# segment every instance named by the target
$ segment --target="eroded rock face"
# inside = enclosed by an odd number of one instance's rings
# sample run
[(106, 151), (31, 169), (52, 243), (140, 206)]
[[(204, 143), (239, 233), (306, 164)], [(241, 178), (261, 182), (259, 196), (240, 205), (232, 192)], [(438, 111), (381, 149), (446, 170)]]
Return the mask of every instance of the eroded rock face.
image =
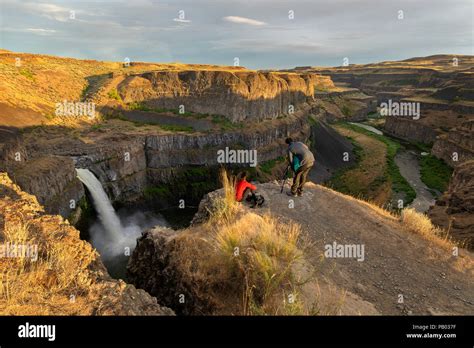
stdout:
[(16, 165), (21, 161), (25, 161), (28, 159), (27, 152), (24, 146), (22, 134), (21, 134), (19, 129), (12, 127), (0, 127), (0, 171), (6, 171), (12, 167)]
[(329, 87), (333, 86), (330, 78), (315, 74), (306, 74), (242, 71), (156, 71), (127, 77), (118, 86), (118, 90), (124, 102), (128, 103), (138, 101), (157, 108), (178, 109), (180, 105), (184, 106), (186, 111), (192, 111), (196, 113), (222, 115), (233, 121), (273, 119), (279, 116), (290, 114), (290, 104), (296, 109), (302, 104), (313, 99), (315, 88)]
[(367, 114), (376, 112), (377, 106), (377, 101), (375, 97), (364, 94), (357, 89), (352, 88), (339, 91), (319, 91), (315, 92), (316, 105), (321, 109), (320, 116), (327, 121), (336, 121), (342, 119), (349, 121), (361, 121), (367, 119)]
[(474, 120), (465, 122), (459, 127), (453, 129), (446, 134), (438, 137), (434, 143), (431, 151), (433, 155), (444, 160), (448, 164), (453, 167), (455, 167), (469, 160), (474, 159)]
[[(10, 180), (6, 173), (0, 173), (0, 235), (2, 242), (5, 238), (4, 231), (15, 231), (25, 225), (32, 237), (27, 242), (38, 245), (38, 258), (34, 285), (25, 283), (29, 278), (16, 280), (14, 275), (21, 277), (30, 270), (24, 269), (20, 272), (21, 263), (10, 260), (0, 263), (0, 282), (6, 273), (11, 271), (9, 280), (11, 288), (16, 285), (31, 286), (29, 301), (23, 301), (16, 293), (7, 304), (4, 299), (0, 299), (0, 314), (7, 315), (174, 315), (173, 311), (158, 304), (155, 298), (129, 284), (110, 278), (98, 254), (89, 243), (80, 239), (79, 232), (58, 215), (47, 215), (35, 197), (24, 192)], [(67, 279), (73, 275), (75, 282), (71, 289)], [(50, 262), (52, 268), (45, 269), (44, 262)], [(74, 301), (70, 301), (70, 295), (74, 295)], [(60, 281), (62, 286), (55, 286)]]
[(12, 171), (16, 183), (21, 186), (23, 190), (35, 194), (40, 204), (46, 207), (46, 212), (53, 214), (58, 214), (64, 217), (67, 217), (74, 212), (84, 194), (84, 187), (76, 177), (76, 173), (73, 161), (70, 157), (58, 156), (45, 156), (22, 162)]
[(413, 120), (406, 117), (399, 117), (391, 116), (385, 118), (385, 123), (384, 130), (389, 134), (396, 137), (406, 139), (412, 141), (425, 143), (430, 144), (434, 142), (438, 134), (438, 132), (432, 128), (424, 125), (419, 122), (419, 120)]
[(467, 247), (474, 248), (474, 242), (474, 160), (470, 160), (459, 165), (455, 169), (447, 191), (436, 203), (436, 205), (430, 210), (429, 215), (433, 222), (449, 230), (451, 235), (456, 239), (465, 242)]

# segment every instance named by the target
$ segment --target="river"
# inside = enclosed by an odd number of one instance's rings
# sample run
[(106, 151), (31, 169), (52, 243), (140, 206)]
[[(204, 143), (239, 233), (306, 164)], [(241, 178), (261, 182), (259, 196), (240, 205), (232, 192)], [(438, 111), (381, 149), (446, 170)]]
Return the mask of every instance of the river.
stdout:
[[(429, 209), (429, 207), (435, 203), (435, 199), (428, 188), (421, 179), (419, 160), (418, 154), (413, 150), (409, 150), (402, 146), (397, 153), (394, 159), (395, 163), (399, 167), (400, 173), (408, 182), (416, 192), (416, 197), (412, 203), (408, 207), (414, 208), (416, 211), (424, 213)], [(349, 123), (360, 127), (379, 135), (383, 135), (383, 132), (369, 125), (351, 122)]]

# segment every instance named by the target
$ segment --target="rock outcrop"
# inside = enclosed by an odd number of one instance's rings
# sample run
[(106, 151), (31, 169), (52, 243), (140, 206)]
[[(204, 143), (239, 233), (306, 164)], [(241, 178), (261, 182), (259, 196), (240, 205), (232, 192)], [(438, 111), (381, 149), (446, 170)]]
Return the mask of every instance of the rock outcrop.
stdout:
[(340, 120), (353, 121), (361, 121), (366, 119), (368, 114), (377, 112), (377, 102), (375, 97), (367, 95), (357, 89), (351, 88), (332, 91), (319, 91), (315, 92), (315, 96), (316, 102), (312, 109), (317, 108), (321, 115), (320, 116), (327, 121), (336, 121)]
[(76, 210), (82, 197), (84, 196), (84, 190), (83, 186), (77, 178), (73, 161), (71, 158), (63, 156), (51, 156), (47, 157), (41, 157), (24, 162), (11, 172), (16, 183), (24, 190), (30, 193), (34, 193), (40, 204), (46, 208), (46, 212), (52, 214), (58, 214), (64, 217), (67, 217)]
[(436, 138), (439, 133), (431, 127), (423, 125), (419, 120), (415, 120), (405, 117), (389, 116), (385, 118), (385, 122), (384, 129), (386, 133), (395, 137), (408, 140), (414, 142), (419, 142), (427, 144), (432, 144)]
[(356, 88), (365, 94), (375, 96), (379, 105), (390, 100), (394, 102), (415, 102), (420, 104), (421, 119), (416, 121), (398, 117), (388, 118), (385, 128), (388, 133), (407, 140), (432, 144), (437, 136), (459, 126), (467, 120), (474, 118), (474, 105), (472, 101), (472, 93), (474, 86), (472, 71), (474, 64), (474, 59), (470, 56), (434, 55), (436, 56), (420, 57), (399, 61), (392, 61), (360, 65), (353, 65), (330, 68), (316, 68), (306, 67), (293, 70), (302, 73), (316, 73), (331, 77), (336, 86)]
[(445, 134), (439, 136), (434, 143), (431, 152), (435, 156), (443, 160), (452, 167), (458, 166), (466, 161), (474, 159), (474, 120), (464, 122), (464, 123)]
[(434, 223), (441, 226), (450, 231), (451, 236), (469, 248), (474, 248), (474, 179), (473, 175), (474, 171), (474, 160), (469, 160), (457, 166), (455, 169), (447, 191), (438, 199), (435, 206), (429, 211), (429, 215)]

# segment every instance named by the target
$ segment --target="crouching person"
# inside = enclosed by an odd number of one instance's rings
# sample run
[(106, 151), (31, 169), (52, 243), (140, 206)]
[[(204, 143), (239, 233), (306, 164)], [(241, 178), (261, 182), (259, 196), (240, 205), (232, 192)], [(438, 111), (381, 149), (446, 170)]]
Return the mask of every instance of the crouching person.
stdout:
[(237, 178), (236, 189), (236, 200), (239, 202), (245, 202), (249, 203), (251, 208), (255, 208), (255, 206), (259, 206), (263, 205), (264, 201), (264, 197), (256, 194), (257, 187), (249, 182), (247, 180), (247, 173), (244, 171), (239, 174)]

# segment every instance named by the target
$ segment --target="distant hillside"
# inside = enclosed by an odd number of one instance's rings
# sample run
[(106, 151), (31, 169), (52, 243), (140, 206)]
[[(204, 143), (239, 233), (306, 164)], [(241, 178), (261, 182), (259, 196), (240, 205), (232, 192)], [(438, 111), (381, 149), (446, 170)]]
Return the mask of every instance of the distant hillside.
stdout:
[(133, 104), (134, 110), (145, 111), (177, 111), (179, 105), (185, 105), (187, 111), (203, 114), (224, 116), (233, 121), (241, 120), (248, 117), (263, 118), (276, 118), (282, 113), (289, 113), (289, 104), (296, 108), (308, 98), (313, 98), (314, 88), (329, 88), (334, 86), (330, 78), (311, 73), (307, 74), (272, 72), (258, 72), (241, 67), (174, 63), (150, 63), (132, 62), (127, 66), (121, 62), (109, 62), (58, 57), (43, 55), (9, 52), (0, 52), (0, 124), (8, 126), (25, 126), (51, 123), (55, 117), (55, 104), (64, 102), (93, 101), (99, 107), (106, 106), (112, 108)]
[(45, 123), (54, 111), (55, 104), (64, 100), (73, 101), (80, 101), (93, 91), (100, 88), (101, 84), (114, 74), (128, 74), (154, 70), (179, 71), (186, 69), (197, 70), (222, 70), (239, 71), (247, 69), (236, 67), (229, 67), (209, 65), (186, 65), (178, 63), (171, 63), (167, 64), (130, 62), (130, 66), (126, 67), (123, 62), (111, 62), (91, 60), (84, 60), (46, 55), (12, 52), (3, 49), (0, 53), (0, 124), (12, 126), (24, 126)]

